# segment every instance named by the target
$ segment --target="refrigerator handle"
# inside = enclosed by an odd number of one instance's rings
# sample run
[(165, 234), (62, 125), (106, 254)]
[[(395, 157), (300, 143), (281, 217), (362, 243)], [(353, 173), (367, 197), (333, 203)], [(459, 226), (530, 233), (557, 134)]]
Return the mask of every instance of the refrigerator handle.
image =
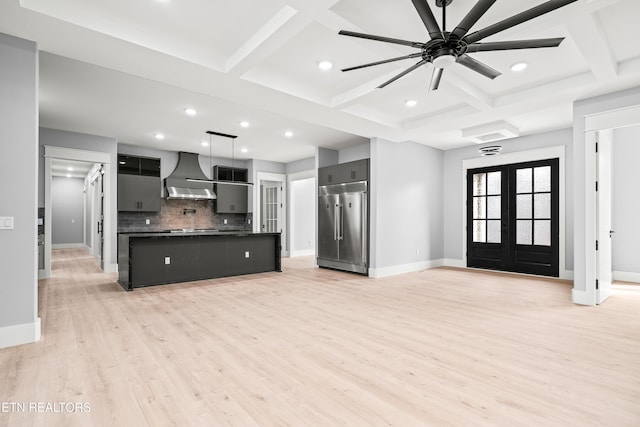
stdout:
[(334, 240), (338, 240), (338, 220), (339, 222), (338, 213), (338, 204), (335, 204), (334, 207)]
[(339, 220), (339, 239), (337, 240), (343, 240), (344, 238), (344, 206), (341, 202), (339, 208), (339, 215), (340, 213)]

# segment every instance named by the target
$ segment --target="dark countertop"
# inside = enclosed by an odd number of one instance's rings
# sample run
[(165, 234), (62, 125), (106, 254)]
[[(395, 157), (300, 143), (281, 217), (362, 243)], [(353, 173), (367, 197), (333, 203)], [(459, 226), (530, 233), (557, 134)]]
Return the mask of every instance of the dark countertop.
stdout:
[(197, 236), (230, 236), (228, 235), (237, 236), (260, 235), (279, 235), (279, 233), (254, 232), (250, 230), (174, 230), (163, 230), (159, 231), (144, 231), (124, 232), (120, 232), (117, 234), (125, 235), (129, 237), (174, 237)]

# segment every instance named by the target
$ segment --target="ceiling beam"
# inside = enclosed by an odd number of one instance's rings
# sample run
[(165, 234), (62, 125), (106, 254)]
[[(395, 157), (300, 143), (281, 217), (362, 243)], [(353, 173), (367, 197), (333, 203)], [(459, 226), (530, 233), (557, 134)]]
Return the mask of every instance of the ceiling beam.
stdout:
[(611, 48), (607, 41), (607, 37), (597, 17), (592, 13), (578, 16), (565, 25), (568, 31), (597, 80), (608, 80), (617, 77), (618, 73), (618, 65)]
[(285, 32), (284, 27), (299, 11), (287, 5), (285, 5), (261, 28), (235, 52), (227, 60), (225, 64), (225, 73), (244, 74), (249, 62), (253, 63), (257, 60), (256, 56), (264, 56), (270, 54), (283, 43), (287, 41), (292, 37), (291, 33), (300, 31), (299, 26), (291, 26), (286, 37), (280, 37), (280, 43), (271, 43), (268, 50), (264, 47), (265, 43), (279, 31)]

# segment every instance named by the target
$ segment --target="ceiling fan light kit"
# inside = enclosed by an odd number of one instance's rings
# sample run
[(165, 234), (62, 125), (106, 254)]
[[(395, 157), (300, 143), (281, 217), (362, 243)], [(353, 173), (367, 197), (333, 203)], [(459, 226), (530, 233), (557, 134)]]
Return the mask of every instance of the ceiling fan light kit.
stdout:
[(501, 73), (468, 55), (470, 53), (507, 50), (558, 47), (564, 39), (563, 37), (541, 39), (488, 42), (480, 43), (483, 39), (550, 12), (577, 1), (578, 0), (551, 0), (489, 26), (469, 34), (471, 29), (497, 0), (478, 0), (475, 5), (452, 31), (446, 31), (446, 9), (454, 0), (435, 0), (436, 6), (442, 7), (442, 28), (438, 23), (427, 0), (411, 0), (427, 30), (430, 40), (423, 42), (411, 41), (343, 30), (338, 33), (342, 35), (407, 46), (421, 50), (420, 52), (343, 69), (342, 71), (349, 71), (407, 59), (420, 59), (420, 61), (378, 86), (378, 88), (383, 88), (425, 64), (433, 64), (434, 69), (429, 90), (437, 90), (443, 71), (457, 63), (490, 79), (498, 77)]
[(502, 146), (496, 145), (492, 146), (490, 146), (480, 147), (478, 150), (482, 156), (488, 156), (499, 155), (502, 148)]

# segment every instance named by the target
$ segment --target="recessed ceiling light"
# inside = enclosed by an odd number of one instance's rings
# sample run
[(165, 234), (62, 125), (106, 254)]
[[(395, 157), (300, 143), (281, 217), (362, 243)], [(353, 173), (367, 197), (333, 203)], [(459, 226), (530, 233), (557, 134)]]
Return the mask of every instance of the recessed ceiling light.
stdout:
[(293, 136), (293, 132), (291, 131), (286, 131), (284, 134), (285, 137), (290, 138)]
[(155, 133), (154, 135), (156, 139), (161, 140), (162, 140), (166, 137), (161, 133)]
[(415, 100), (408, 100), (404, 102), (407, 107), (413, 107), (417, 105), (417, 101)]
[(248, 148), (244, 147), (242, 149), (241, 147), (241, 152), (243, 153), (247, 153), (249, 151)]
[(239, 123), (241, 127), (246, 128), (248, 128), (250, 125), (251, 124), (247, 121), (242, 121)]
[(68, 167), (67, 170), (69, 171), (73, 171), (74, 170), (73, 167)]
[(67, 174), (66, 176), (67, 178), (71, 178), (73, 176), (71, 174)]
[(528, 67), (526, 66), (528, 66), (526, 62), (520, 62), (512, 65), (511, 68), (512, 71), (517, 72), (522, 71)]
[(184, 111), (186, 115), (193, 116), (197, 114), (197, 111), (195, 109), (191, 108), (186, 108)]
[(330, 70), (333, 66), (333, 63), (327, 60), (322, 60), (317, 63), (317, 64), (320, 69), (324, 71)]
[(119, 161), (119, 164), (123, 165), (127, 163), (124, 161)]
[(209, 146), (209, 142), (205, 141), (201, 141), (201, 145), (204, 147), (205, 147)]

